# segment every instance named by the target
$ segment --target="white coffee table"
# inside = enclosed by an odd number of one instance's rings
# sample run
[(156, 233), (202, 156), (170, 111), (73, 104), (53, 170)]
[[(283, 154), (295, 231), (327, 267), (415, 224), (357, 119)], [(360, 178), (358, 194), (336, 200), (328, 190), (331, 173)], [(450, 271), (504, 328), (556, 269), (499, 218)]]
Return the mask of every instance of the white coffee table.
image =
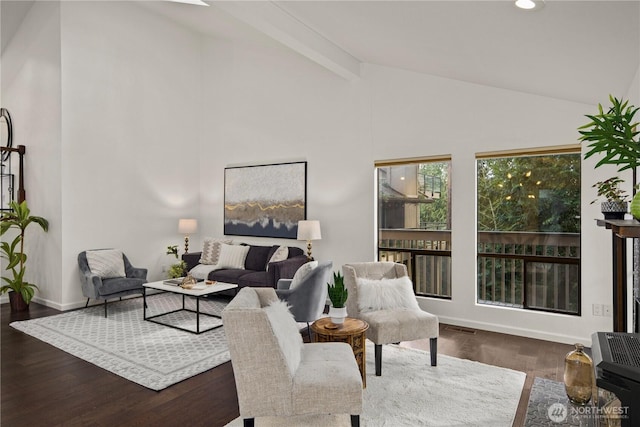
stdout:
[[(206, 285), (205, 282), (198, 282), (196, 289), (183, 289), (181, 286), (166, 284), (162, 281), (157, 281), (143, 284), (143, 316), (144, 320), (193, 333), (198, 334), (219, 328), (223, 324), (217, 325), (200, 331), (200, 315), (204, 315), (221, 319), (221, 316), (210, 313), (204, 313), (200, 311), (200, 298), (208, 296), (223, 291), (237, 288), (237, 284), (232, 284), (220, 282), (210, 285)], [(158, 314), (151, 316), (147, 316), (147, 305), (146, 301), (147, 293), (147, 289), (150, 289), (182, 295), (182, 308), (175, 310)], [(180, 311), (188, 311), (196, 314), (196, 329), (195, 331), (176, 325), (163, 322), (156, 318)], [(185, 299), (186, 295), (195, 298), (196, 302), (196, 311), (185, 307)]]

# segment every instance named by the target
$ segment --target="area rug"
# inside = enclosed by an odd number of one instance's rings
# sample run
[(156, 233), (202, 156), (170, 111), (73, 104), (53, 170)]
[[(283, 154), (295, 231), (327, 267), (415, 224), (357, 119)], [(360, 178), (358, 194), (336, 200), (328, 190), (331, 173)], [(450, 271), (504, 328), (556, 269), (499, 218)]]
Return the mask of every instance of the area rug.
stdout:
[[(367, 386), (363, 393), (363, 411), (360, 424), (368, 427), (381, 426), (440, 426), (444, 427), (473, 426), (511, 427), (515, 416), (525, 379), (525, 373), (438, 354), (438, 367), (430, 367), (429, 352), (392, 345), (384, 345), (383, 352), (382, 377), (375, 377), (373, 345), (367, 341)], [(309, 427), (350, 426), (350, 419), (348, 415), (278, 418), (270, 417), (256, 418), (256, 426), (305, 426)], [(242, 420), (238, 418), (228, 425), (238, 427), (242, 425)]]
[[(25, 321), (13, 322), (10, 326), (131, 381), (153, 390), (161, 390), (171, 385), (208, 370), (230, 360), (226, 339), (223, 327), (198, 335), (143, 320), (143, 298), (134, 298), (108, 304), (108, 317), (104, 318), (104, 307), (100, 305), (52, 316)], [(147, 297), (149, 315), (164, 313), (180, 308), (183, 300), (179, 295), (162, 293)], [(179, 312), (160, 318), (165, 322), (195, 330), (195, 315), (187, 312)], [(227, 302), (222, 301), (202, 299), (200, 305), (202, 311), (219, 315)], [(201, 329), (221, 324), (221, 319), (201, 315)], [(187, 307), (195, 308), (195, 302), (187, 297)]]

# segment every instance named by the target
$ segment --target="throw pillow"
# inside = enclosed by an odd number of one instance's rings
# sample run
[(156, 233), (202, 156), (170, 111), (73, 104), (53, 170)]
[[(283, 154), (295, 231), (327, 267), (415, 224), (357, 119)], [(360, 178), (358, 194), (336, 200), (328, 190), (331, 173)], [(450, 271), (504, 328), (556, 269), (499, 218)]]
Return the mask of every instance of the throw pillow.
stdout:
[(203, 264), (198, 264), (188, 272), (195, 278), (199, 280), (207, 280), (210, 272), (216, 270), (217, 266), (213, 265)]
[(268, 306), (263, 309), (266, 313), (283, 355), (291, 374), (294, 375), (301, 361), (301, 354), (303, 346), (303, 341), (296, 322), (285, 301), (278, 300), (273, 302)]
[(293, 289), (297, 287), (304, 279), (314, 269), (318, 266), (318, 261), (311, 261), (304, 264), (298, 269), (294, 275), (289, 289)]
[(245, 260), (251, 246), (220, 244), (220, 252), (218, 261), (215, 267), (217, 269), (244, 269), (245, 264)]
[(358, 307), (361, 312), (367, 312), (390, 309), (420, 309), (414, 294), (412, 282), (407, 275), (399, 278), (389, 279), (374, 280), (363, 278), (357, 278), (356, 282), (357, 286), (357, 297)]
[(218, 261), (220, 250), (220, 245), (224, 243), (225, 244), (231, 244), (233, 240), (229, 239), (225, 239), (205, 238), (201, 255), (199, 262), (200, 264), (204, 264), (215, 265)]
[(104, 279), (120, 277), (126, 277), (123, 256), (121, 251), (113, 249), (106, 249), (104, 250), (90, 250), (86, 251), (87, 262), (92, 273)]
[(288, 259), (288, 257), (289, 251), (287, 246), (279, 246), (277, 249), (268, 261), (266, 266), (266, 270), (268, 271), (269, 265), (270, 263), (275, 262), (283, 261), (287, 259)]

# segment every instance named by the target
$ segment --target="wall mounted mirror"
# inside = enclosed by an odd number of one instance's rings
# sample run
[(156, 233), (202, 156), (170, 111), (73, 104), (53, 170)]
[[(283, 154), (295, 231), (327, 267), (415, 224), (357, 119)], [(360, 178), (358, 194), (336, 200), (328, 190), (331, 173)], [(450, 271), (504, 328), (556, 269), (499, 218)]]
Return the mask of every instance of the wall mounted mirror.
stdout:
[[(8, 110), (4, 108), (0, 108), (0, 146), (9, 148), (12, 147), (12, 124), (10, 115)], [(9, 157), (11, 153), (8, 151), (3, 151), (1, 154), (1, 159), (4, 163)]]

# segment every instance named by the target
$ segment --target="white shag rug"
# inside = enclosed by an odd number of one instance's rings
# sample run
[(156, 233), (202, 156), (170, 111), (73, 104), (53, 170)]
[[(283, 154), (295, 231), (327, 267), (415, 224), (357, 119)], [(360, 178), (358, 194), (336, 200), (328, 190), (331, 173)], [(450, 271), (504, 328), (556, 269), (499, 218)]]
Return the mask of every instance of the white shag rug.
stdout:
[[(413, 426), (439, 426), (443, 427), (472, 426), (511, 427), (514, 419), (525, 380), (526, 373), (438, 354), (438, 367), (430, 367), (429, 352), (392, 345), (383, 345), (382, 377), (375, 377), (373, 344), (367, 340), (367, 386), (363, 394), (363, 412), (360, 417), (361, 425), (366, 427), (381, 426), (390, 427)], [(350, 417), (346, 415), (314, 416), (308, 416), (284, 418), (276, 417), (255, 418), (256, 427), (275, 426), (336, 427), (341, 426), (350, 427)], [(234, 427), (242, 426), (242, 421), (239, 417), (227, 426)]]
[[(53, 316), (24, 321), (12, 322), (10, 326), (131, 381), (156, 391), (213, 368), (230, 360), (225, 334), (222, 327), (198, 335), (143, 320), (143, 301), (141, 297), (108, 303), (108, 317), (104, 318), (104, 308), (102, 304)], [(163, 293), (147, 297), (148, 315), (163, 313), (180, 308), (183, 300), (179, 295)], [(195, 331), (195, 315), (184, 311), (161, 317), (162, 322), (177, 324)], [(214, 300), (203, 299), (200, 303), (201, 311), (220, 315), (226, 303)], [(207, 316), (200, 316), (200, 329), (223, 323), (219, 319)], [(187, 297), (187, 307), (195, 309), (195, 301)]]

